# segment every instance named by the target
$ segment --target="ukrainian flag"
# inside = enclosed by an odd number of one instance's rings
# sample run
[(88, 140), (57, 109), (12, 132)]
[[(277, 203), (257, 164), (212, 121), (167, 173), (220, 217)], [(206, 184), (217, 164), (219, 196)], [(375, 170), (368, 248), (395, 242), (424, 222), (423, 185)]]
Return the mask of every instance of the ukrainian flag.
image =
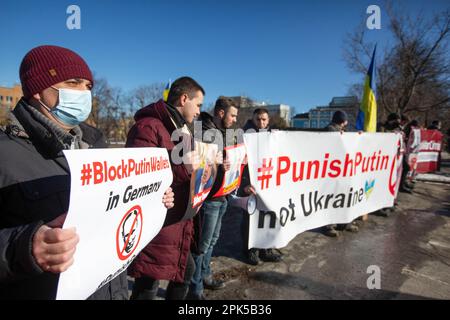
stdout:
[(374, 89), (375, 85), (375, 81), (374, 77), (375, 73), (375, 60), (376, 46), (375, 46), (373, 54), (369, 68), (365, 79), (365, 83), (364, 88), (363, 97), (357, 119), (356, 124), (356, 130), (363, 130), (367, 132), (376, 132), (377, 118), (377, 106), (375, 94)]
[(170, 89), (171, 84), (170, 81), (171, 83), (170, 79), (166, 86), (163, 92), (163, 99), (166, 103), (167, 102), (168, 96)]

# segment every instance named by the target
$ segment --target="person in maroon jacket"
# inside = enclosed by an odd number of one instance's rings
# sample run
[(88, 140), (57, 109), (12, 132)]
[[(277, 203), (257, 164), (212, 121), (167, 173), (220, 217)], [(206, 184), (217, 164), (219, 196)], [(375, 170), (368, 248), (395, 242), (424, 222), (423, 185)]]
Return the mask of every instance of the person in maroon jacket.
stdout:
[(170, 154), (173, 177), (173, 182), (171, 186), (175, 195), (174, 207), (168, 211), (163, 227), (159, 233), (141, 252), (128, 269), (128, 274), (135, 278), (131, 299), (142, 300), (155, 299), (160, 280), (170, 280), (165, 297), (170, 300), (185, 300), (190, 280), (195, 270), (195, 265), (190, 252), (190, 247), (193, 234), (193, 222), (191, 218), (183, 218), (189, 203), (190, 176), (193, 170), (192, 166), (173, 159), (176, 155), (174, 142), (170, 139), (175, 130), (186, 135), (190, 140), (192, 136), (187, 126), (199, 115), (205, 92), (201, 86), (194, 80), (188, 77), (183, 77), (176, 80), (171, 86), (167, 101), (160, 100), (143, 108), (136, 113), (135, 118), (136, 124), (129, 130), (126, 147), (159, 147), (166, 148)]

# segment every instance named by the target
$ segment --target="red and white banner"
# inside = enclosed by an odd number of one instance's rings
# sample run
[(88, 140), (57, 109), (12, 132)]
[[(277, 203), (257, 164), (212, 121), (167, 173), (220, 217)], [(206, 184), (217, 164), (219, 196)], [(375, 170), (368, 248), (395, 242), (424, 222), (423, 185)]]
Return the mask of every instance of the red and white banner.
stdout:
[(299, 233), (325, 225), (339, 223), (349, 223), (359, 216), (393, 205), (396, 189), (397, 176), (398, 146), (401, 135), (393, 133), (368, 133), (310, 132), (280, 132), (271, 132), (244, 134), (244, 141), (247, 149), (250, 178), (257, 192), (256, 211), (250, 216), (249, 248), (282, 248)]
[(439, 158), (442, 147), (442, 140), (443, 136), (442, 133), (437, 130), (417, 129), (413, 129), (410, 134), (407, 151), (408, 157), (408, 162), (410, 166), (410, 170), (414, 173), (425, 173), (437, 171)]

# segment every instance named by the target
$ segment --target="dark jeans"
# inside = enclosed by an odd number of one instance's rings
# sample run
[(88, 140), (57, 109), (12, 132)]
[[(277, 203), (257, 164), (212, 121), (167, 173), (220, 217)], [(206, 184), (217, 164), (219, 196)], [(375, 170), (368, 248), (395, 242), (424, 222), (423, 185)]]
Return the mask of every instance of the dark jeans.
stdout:
[[(187, 264), (184, 277), (184, 281), (185, 282), (181, 283), (170, 281), (167, 288), (166, 293), (166, 300), (184, 300), (187, 294), (189, 286), (190, 280), (194, 274), (195, 268), (195, 264), (191, 254), (190, 253), (187, 260)], [(132, 291), (131, 300), (155, 300), (159, 286), (159, 280), (156, 280), (149, 277), (142, 277), (136, 278)]]
[(407, 158), (405, 155), (403, 158), (403, 164), (402, 162), (403, 167), (401, 179), (400, 184), (401, 182), (401, 186), (404, 186), (408, 179), (407, 178), (409, 172), (411, 168), (410, 167), (408, 163)]
[(219, 238), (220, 234), (222, 218), (226, 211), (227, 207), (227, 200), (223, 201), (205, 201), (202, 206), (200, 213), (202, 216), (202, 223), (199, 243), (198, 245), (199, 255), (192, 253), (195, 264), (195, 271), (190, 284), (190, 291), (197, 296), (203, 292), (203, 279), (210, 277), (212, 273), (210, 268), (210, 264), (213, 250), (216, 243)]

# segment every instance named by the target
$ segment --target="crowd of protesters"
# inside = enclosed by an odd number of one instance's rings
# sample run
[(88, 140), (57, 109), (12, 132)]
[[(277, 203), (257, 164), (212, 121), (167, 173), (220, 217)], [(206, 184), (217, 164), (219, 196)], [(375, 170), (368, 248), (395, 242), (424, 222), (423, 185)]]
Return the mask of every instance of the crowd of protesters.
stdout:
[[(92, 103), (91, 89), (95, 84), (89, 65), (76, 53), (66, 48), (54, 46), (39, 46), (27, 53), (23, 59), (19, 71), (24, 96), (14, 108), (10, 125), (0, 132), (0, 255), (0, 299), (55, 299), (58, 276), (72, 265), (75, 250), (79, 239), (75, 229), (61, 229), (69, 206), (70, 188), (70, 171), (62, 150), (74, 149), (105, 148), (107, 144), (103, 135), (99, 130), (84, 123), (91, 111)], [(234, 126), (239, 115), (239, 107), (232, 99), (222, 96), (217, 99), (212, 115), (200, 112), (205, 94), (203, 87), (192, 78), (182, 76), (172, 84), (166, 102), (162, 99), (143, 108), (135, 114), (135, 123), (129, 132), (125, 147), (161, 147), (171, 151), (176, 146), (170, 137), (175, 130), (183, 132), (187, 140), (195, 141), (190, 128), (195, 119), (202, 121), (202, 130), (218, 129), (226, 143), (220, 146), (222, 156), (210, 194), (195, 217), (184, 216), (189, 200), (191, 175), (196, 165), (189, 160), (180, 164), (172, 163), (173, 183), (161, 199), (168, 211), (162, 229), (139, 254), (128, 269), (91, 295), (88, 299), (129, 299), (127, 275), (135, 278), (130, 299), (151, 300), (156, 298), (161, 280), (168, 280), (166, 300), (204, 300), (204, 289), (216, 290), (225, 287), (225, 283), (214, 277), (211, 267), (211, 256), (220, 235), (222, 220), (229, 206), (227, 196), (211, 197), (221, 186), (222, 180), (230, 165), (225, 148), (238, 143), (239, 138), (225, 140), (225, 130)], [(243, 212), (242, 227), (243, 248), (249, 264), (257, 265), (263, 262), (280, 262), (283, 258), (282, 254), (273, 249), (248, 248), (249, 215)], [(411, 129), (420, 125), (415, 121), (391, 113), (379, 131), (402, 133), (405, 146)], [(259, 107), (243, 128), (258, 131), (271, 131), (269, 111)], [(250, 182), (248, 166), (244, 166), (240, 188), (236, 192), (238, 196), (256, 195), (255, 189)], [(338, 110), (325, 131), (345, 131), (348, 120), (346, 113)], [(324, 233), (329, 236), (339, 236), (343, 230), (357, 232), (359, 227), (353, 222), (342, 226), (334, 225), (324, 227)], [(406, 178), (408, 164), (405, 160), (401, 187), (401, 191), (410, 192), (415, 185)], [(440, 129), (440, 121), (432, 123), (430, 129)], [(195, 158), (195, 151), (184, 154), (185, 158)]]

